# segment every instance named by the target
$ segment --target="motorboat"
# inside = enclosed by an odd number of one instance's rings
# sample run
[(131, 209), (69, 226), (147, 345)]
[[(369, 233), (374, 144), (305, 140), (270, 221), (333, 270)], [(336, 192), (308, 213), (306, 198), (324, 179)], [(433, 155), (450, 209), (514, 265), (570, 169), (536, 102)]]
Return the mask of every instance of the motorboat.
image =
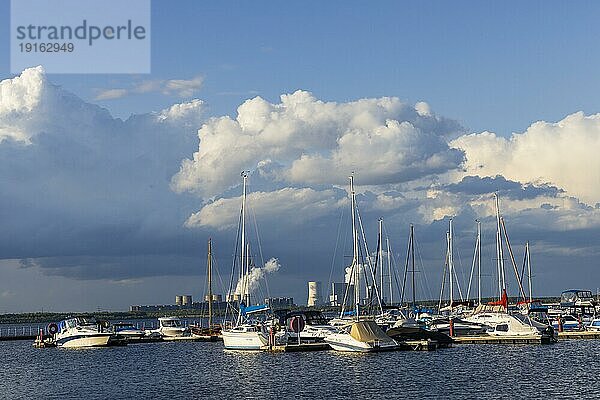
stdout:
[(293, 330), (288, 330), (287, 335), (289, 340), (298, 340), (298, 335), (300, 335), (300, 340), (310, 342), (320, 342), (324, 341), (325, 337), (331, 334), (338, 332), (337, 328), (329, 324), (327, 320), (321, 311), (313, 310), (309, 310), (307, 311), (300, 311), (288, 312), (281, 316), (278, 321), (279, 327), (288, 327), (292, 318), (297, 317), (301, 317), (305, 323), (303, 329), (298, 333), (293, 332)]
[[(572, 315), (568, 314), (561, 315), (556, 318), (552, 319), (552, 325), (555, 330), (572, 331), (578, 331), (584, 329), (584, 325), (583, 321)], [(562, 324), (562, 329), (558, 326)], [(559, 322), (560, 319), (560, 324)]]
[(137, 328), (133, 323), (127, 322), (118, 322), (111, 325), (113, 333), (120, 336), (124, 338), (128, 341), (133, 341), (141, 339), (146, 336), (146, 332)]
[(330, 334), (324, 340), (333, 350), (347, 352), (371, 352), (397, 350), (399, 344), (390, 337), (372, 320), (364, 320), (362, 321), (355, 321), (343, 328), (340, 328), (337, 333)]
[(158, 320), (159, 325), (157, 329), (150, 330), (146, 330), (146, 336), (159, 336), (166, 340), (179, 337), (189, 336), (189, 329), (183, 326), (182, 321), (177, 317), (159, 317)]
[[(452, 318), (452, 330), (453, 336), (472, 336), (486, 333), (490, 326), (481, 323), (465, 321), (464, 319), (458, 318)], [(450, 318), (446, 317), (439, 318), (435, 318), (428, 322), (426, 327), (430, 330), (450, 335)]]
[(385, 333), (398, 342), (402, 342), (414, 340), (422, 340), (435, 341), (439, 347), (449, 347), (454, 341), (451, 337), (444, 333), (437, 331), (432, 331), (420, 326), (399, 326), (388, 329)]
[(600, 332), (600, 318), (594, 318), (589, 324), (585, 326), (586, 330), (591, 331)]
[(58, 347), (100, 347), (110, 345), (110, 340), (114, 337), (113, 333), (106, 330), (105, 324), (100, 323), (93, 318), (87, 317), (75, 317), (60, 321), (57, 326), (57, 331), (54, 335), (54, 341)]

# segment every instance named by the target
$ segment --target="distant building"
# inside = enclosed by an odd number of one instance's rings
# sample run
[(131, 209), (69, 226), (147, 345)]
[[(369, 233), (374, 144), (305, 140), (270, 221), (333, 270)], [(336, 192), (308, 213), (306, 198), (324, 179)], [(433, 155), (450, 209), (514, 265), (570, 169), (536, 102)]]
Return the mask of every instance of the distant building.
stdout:
[[(191, 295), (177, 295), (175, 298), (175, 304), (149, 305), (130, 305), (130, 311), (135, 312), (156, 312), (167, 311), (190, 310), (208, 310), (208, 300), (205, 296), (205, 301), (201, 302), (193, 302), (193, 299)], [(227, 306), (227, 303), (222, 301), (222, 294), (213, 294), (213, 299), (212, 306), (215, 311), (222, 309), (225, 310)]]
[(274, 298), (269, 298), (265, 299), (265, 304), (266, 304), (273, 310), (283, 309), (287, 309), (295, 306), (294, 303), (293, 298), (289, 297), (272, 297)]
[[(213, 294), (212, 297), (212, 301), (215, 302), (221, 302), (222, 300), (222, 295), (220, 294)], [(207, 302), (209, 301), (209, 295), (205, 295), (204, 299), (206, 303)]]
[(348, 299), (346, 300), (351, 300), (353, 295), (354, 285), (349, 285), (346, 283), (339, 283), (333, 282), (332, 284), (330, 297), (329, 298), (329, 304), (332, 306), (341, 306), (344, 301), (344, 297), (346, 292), (347, 287), (349, 288)]
[(321, 282), (309, 281), (308, 284), (308, 299), (307, 304), (309, 307), (313, 307), (321, 305), (322, 301), (321, 290)]

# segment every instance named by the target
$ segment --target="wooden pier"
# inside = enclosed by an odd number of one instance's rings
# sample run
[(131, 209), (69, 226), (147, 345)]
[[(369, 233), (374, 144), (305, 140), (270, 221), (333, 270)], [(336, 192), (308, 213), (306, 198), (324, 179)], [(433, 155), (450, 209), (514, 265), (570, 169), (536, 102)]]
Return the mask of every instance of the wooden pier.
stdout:
[(398, 350), (415, 351), (432, 351), (436, 350), (440, 347), (437, 341), (431, 340), (408, 340), (399, 342)]
[(600, 339), (600, 331), (564, 331), (558, 333), (559, 340), (563, 340), (584, 339)]
[(480, 335), (474, 335), (472, 336), (465, 336), (453, 337), (455, 343), (460, 344), (550, 344), (554, 342), (549, 338), (538, 336), (502, 336)]
[(295, 352), (316, 351), (320, 351), (329, 350), (332, 348), (326, 343), (320, 343), (318, 342), (316, 343), (287, 344), (283, 345), (265, 346), (262, 350), (270, 352)]

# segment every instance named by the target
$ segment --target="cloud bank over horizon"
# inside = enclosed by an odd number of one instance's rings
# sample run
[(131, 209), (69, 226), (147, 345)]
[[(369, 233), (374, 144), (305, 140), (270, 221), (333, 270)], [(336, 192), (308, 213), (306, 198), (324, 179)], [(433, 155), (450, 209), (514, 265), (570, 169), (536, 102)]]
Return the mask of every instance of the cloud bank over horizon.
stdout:
[[(410, 105), (395, 97), (365, 98), (347, 102), (323, 101), (304, 89), (281, 95), (277, 103), (256, 96), (241, 103), (235, 116), (208, 116), (205, 102), (196, 98), (155, 112), (117, 119), (105, 109), (86, 102), (49, 82), (40, 66), (0, 82), (0, 231), (0, 260), (20, 260), (20, 269), (37, 268), (46, 274), (80, 280), (125, 281), (157, 276), (188, 276), (200, 274), (204, 241), (211, 236), (221, 243), (224, 276), (239, 215), (241, 170), (250, 171), (249, 205), (259, 228), (266, 258), (277, 257), (283, 267), (270, 279), (276, 293), (304, 296), (304, 287), (288, 288), (293, 283), (329, 278), (337, 240), (345, 242), (338, 229), (347, 218), (347, 176), (354, 172), (359, 204), (369, 240), (374, 237), (377, 218), (384, 217), (397, 254), (403, 253), (408, 223), (416, 224), (430, 274), (436, 274), (442, 262), (447, 219), (455, 218), (457, 233), (471, 237), (475, 217), (490, 222), (494, 212), (491, 195), (498, 190), (502, 208), (515, 243), (531, 240), (539, 261), (545, 264), (541, 287), (552, 287), (549, 280), (567, 275), (561, 264), (570, 256), (589, 273), (600, 250), (600, 161), (593, 152), (600, 147), (600, 114), (586, 115), (578, 111), (557, 122), (535, 122), (525, 131), (505, 138), (490, 132), (472, 133), (450, 118), (437, 115), (425, 101)], [(345, 259), (334, 261), (337, 280), (343, 279)], [(464, 249), (467, 254), (472, 243), (464, 239)], [(305, 245), (310, 248), (311, 259), (307, 261)], [(494, 230), (491, 223), (483, 229)]]

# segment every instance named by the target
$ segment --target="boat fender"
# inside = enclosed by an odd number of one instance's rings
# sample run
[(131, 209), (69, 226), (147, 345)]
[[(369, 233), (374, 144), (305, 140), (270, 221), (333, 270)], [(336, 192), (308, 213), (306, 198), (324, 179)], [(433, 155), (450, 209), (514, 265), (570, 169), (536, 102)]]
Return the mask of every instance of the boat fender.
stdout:
[(57, 333), (58, 333), (58, 325), (56, 323), (52, 323), (48, 325), (48, 332), (53, 335)]

